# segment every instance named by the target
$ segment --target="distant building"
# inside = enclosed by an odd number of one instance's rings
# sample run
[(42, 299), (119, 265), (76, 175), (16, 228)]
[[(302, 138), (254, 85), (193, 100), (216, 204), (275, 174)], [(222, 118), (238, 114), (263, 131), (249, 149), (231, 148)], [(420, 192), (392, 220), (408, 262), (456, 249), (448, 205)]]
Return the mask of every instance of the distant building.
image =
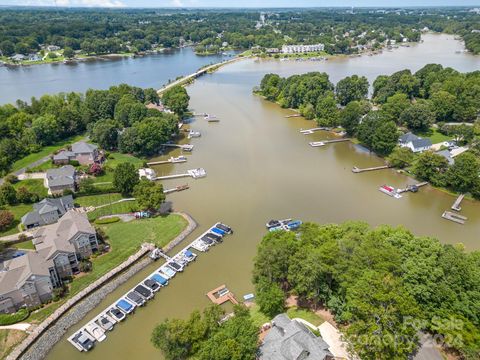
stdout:
[(95, 230), (89, 222), (86, 216), (73, 210), (70, 210), (61, 217), (57, 223), (45, 226), (37, 230), (33, 234), (33, 243), (37, 251), (48, 261), (53, 261), (56, 270), (60, 278), (64, 278), (79, 272), (79, 260), (89, 257), (98, 250), (98, 242)]
[(76, 175), (75, 168), (70, 165), (66, 165), (60, 168), (51, 169), (47, 170), (46, 175), (44, 181), (44, 185), (48, 190), (49, 195), (62, 194), (64, 190), (68, 190), (75, 191), (76, 179)]
[(266, 48), (265, 52), (266, 51), (268, 53), (280, 53), (281, 50), (278, 48)]
[(60, 281), (54, 265), (53, 261), (45, 259), (42, 255), (37, 252), (29, 251), (26, 254), (0, 264), (0, 313), (11, 313), (15, 312), (22, 307), (35, 307), (52, 299), (53, 288), (60, 285)]
[(325, 50), (324, 49), (324, 44), (308, 45), (298, 44), (300, 45), (283, 45), (282, 48), (282, 53), (288, 54), (299, 53), (317, 52)]
[(429, 139), (425, 139), (417, 136), (410, 132), (399, 137), (399, 145), (402, 147), (407, 147), (411, 149), (414, 153), (417, 153), (429, 150), (431, 148), (432, 144), (431, 140)]
[(445, 158), (448, 162), (449, 165), (453, 165), (455, 162), (454, 158), (452, 156), (450, 151), (446, 149), (444, 150), (443, 150), (436, 152), (436, 154), (441, 156)]
[(37, 54), (33, 53), (28, 55), (28, 60), (31, 61), (39, 61), (43, 59)]
[(27, 56), (26, 56), (22, 54), (16, 54), (12, 56), (11, 55), (10, 59), (16, 62), (18, 62), (23, 61), (27, 59)]
[(328, 344), (320, 337), (315, 336), (310, 329), (302, 323), (295, 320), (291, 320), (286, 314), (279, 314), (272, 321), (272, 327), (267, 333), (259, 350), (261, 354), (257, 357), (262, 360), (333, 360), (334, 356), (329, 350)]
[(24, 215), (21, 220), (26, 229), (30, 229), (36, 227), (54, 223), (69, 210), (74, 208), (73, 196), (69, 195), (58, 198), (47, 198), (33, 205), (34, 210)]
[(59, 46), (53, 45), (49, 45), (45, 48), (49, 51), (59, 51), (61, 48)]

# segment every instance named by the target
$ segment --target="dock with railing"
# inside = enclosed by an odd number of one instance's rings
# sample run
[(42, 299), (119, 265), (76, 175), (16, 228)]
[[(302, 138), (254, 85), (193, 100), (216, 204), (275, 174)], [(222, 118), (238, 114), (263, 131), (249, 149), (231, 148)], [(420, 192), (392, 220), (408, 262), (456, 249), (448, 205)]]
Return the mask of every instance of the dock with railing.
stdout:
[(454, 213), (449, 211), (445, 211), (442, 215), (442, 218), (452, 221), (459, 224), (465, 224), (468, 218), (464, 216), (457, 214), (459, 213)]
[(451, 209), (458, 212), (461, 211), (461, 206), (460, 206), (465, 196), (465, 194), (460, 194), (454, 203), (451, 207)]
[(352, 168), (352, 172), (355, 173), (359, 173), (371, 171), (381, 170), (390, 168), (390, 166), (388, 165), (383, 165), (381, 166), (365, 168), (359, 168), (355, 166)]

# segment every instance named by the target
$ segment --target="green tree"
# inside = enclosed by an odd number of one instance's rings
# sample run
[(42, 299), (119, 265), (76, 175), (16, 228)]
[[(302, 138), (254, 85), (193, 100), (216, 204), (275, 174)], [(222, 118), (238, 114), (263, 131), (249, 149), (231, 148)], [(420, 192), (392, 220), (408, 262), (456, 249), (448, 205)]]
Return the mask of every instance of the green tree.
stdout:
[(402, 113), (400, 117), (401, 123), (406, 125), (409, 129), (423, 131), (428, 130), (430, 126), (434, 123), (435, 119), (435, 114), (427, 104), (423, 103), (416, 103), (411, 106), (405, 109)]
[(4, 231), (8, 229), (13, 223), (14, 219), (14, 216), (12, 212), (5, 210), (0, 210), (0, 231)]
[(102, 120), (95, 123), (91, 129), (90, 134), (92, 140), (97, 143), (102, 148), (108, 150), (112, 150), (116, 149), (118, 145), (118, 141), (119, 131), (118, 126), (116, 122), (112, 120)]
[(165, 200), (165, 196), (162, 184), (158, 183), (145, 179), (141, 179), (139, 183), (134, 187), (133, 194), (139, 206), (144, 210), (157, 211)]
[(10, 56), (14, 54), (15, 52), (15, 45), (12, 41), (8, 40), (5, 40), (0, 43), (0, 50), (4, 57), (5, 56)]
[(162, 96), (162, 101), (165, 106), (176, 114), (182, 119), (188, 111), (189, 102), (190, 98), (185, 88), (179, 85), (171, 88), (164, 92)]
[(369, 84), (367, 78), (363, 76), (359, 77), (358, 75), (352, 75), (341, 80), (337, 83), (335, 91), (338, 100), (340, 104), (345, 106), (352, 101), (358, 101), (366, 98), (368, 94)]
[(394, 122), (399, 125), (401, 124), (400, 116), (405, 110), (411, 106), (410, 101), (406, 94), (399, 93), (394, 95), (387, 98), (386, 103), (382, 106), (381, 110), (385, 115), (386, 119)]
[(261, 282), (256, 285), (256, 301), (260, 308), (260, 311), (266, 315), (271, 318), (283, 312), (285, 308), (285, 295), (283, 291), (278, 284), (274, 283)]
[(445, 122), (454, 121), (453, 116), (457, 100), (455, 96), (446, 91), (441, 90), (432, 94), (430, 97), (432, 104), (433, 111), (435, 112), (436, 120), (438, 122)]
[(121, 163), (115, 168), (114, 172), (113, 181), (113, 185), (116, 190), (125, 195), (128, 195), (132, 193), (134, 188), (139, 182), (139, 178), (138, 173), (134, 165), (130, 163)]
[(407, 147), (396, 147), (390, 154), (387, 158), (389, 165), (400, 169), (411, 166), (414, 162), (415, 156), (411, 149)]
[(357, 128), (363, 115), (362, 107), (358, 101), (352, 101), (346, 105), (344, 109), (340, 113), (340, 125), (344, 128), (348, 135), (353, 136), (356, 134)]
[(383, 115), (378, 111), (372, 111), (365, 116), (360, 124), (357, 129), (357, 137), (360, 142), (366, 146), (371, 149), (373, 148), (373, 142), (375, 133), (377, 128), (379, 128), (381, 124), (385, 122)]
[(75, 57), (75, 51), (71, 48), (66, 46), (63, 52), (63, 56), (68, 59), (71, 59)]
[(375, 132), (373, 136), (372, 143), (372, 150), (379, 154), (383, 156), (389, 155), (398, 143), (399, 134), (396, 126), (393, 121), (389, 121), (379, 125)]
[(12, 205), (16, 203), (17, 201), (17, 197), (15, 189), (10, 183), (4, 182), (0, 187), (0, 205)]
[(339, 119), (339, 109), (337, 108), (337, 104), (333, 92), (328, 92), (324, 96), (319, 98), (316, 105), (316, 109), (317, 123), (322, 126), (333, 127), (338, 125)]
[(46, 114), (37, 118), (33, 120), (32, 124), (32, 128), (34, 132), (38, 142), (42, 145), (50, 145), (58, 139), (60, 128), (56, 119), (54, 115), (50, 114)]
[(471, 191), (471, 189), (477, 187), (480, 182), (479, 176), (480, 174), (480, 163), (476, 156), (466, 151), (455, 158), (455, 162), (448, 170), (446, 174), (447, 183), (458, 192), (465, 193)]
[(442, 185), (444, 181), (444, 174), (448, 168), (448, 161), (444, 157), (434, 153), (430, 151), (422, 152), (418, 157), (414, 167), (414, 172), (419, 179), (425, 180), (430, 182), (435, 185)]

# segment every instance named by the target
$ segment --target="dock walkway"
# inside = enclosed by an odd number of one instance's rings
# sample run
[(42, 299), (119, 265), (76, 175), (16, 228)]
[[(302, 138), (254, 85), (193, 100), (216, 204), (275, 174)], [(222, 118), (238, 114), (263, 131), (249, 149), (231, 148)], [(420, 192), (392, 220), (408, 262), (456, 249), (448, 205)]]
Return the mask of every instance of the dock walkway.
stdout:
[(229, 301), (236, 305), (238, 304), (238, 302), (235, 297), (233, 293), (229, 291), (226, 285), (221, 285), (221, 286), (217, 288), (212, 290), (206, 294), (209, 299), (215, 304), (220, 305), (224, 303)]
[(352, 172), (355, 173), (360, 173), (364, 172), (380, 170), (385, 169), (387, 169), (391, 167), (388, 165), (384, 165), (382, 166), (373, 167), (367, 168), (359, 168), (355, 166), (352, 168)]
[(454, 203), (451, 207), (451, 209), (457, 211), (457, 212), (461, 211), (461, 203), (463, 200), (465, 196), (465, 194), (460, 194)]
[(416, 192), (418, 189), (419, 188), (427, 185), (429, 183), (427, 182), (422, 182), (420, 183), (407, 185), (407, 187), (402, 189), (398, 189), (397, 192), (398, 193), (402, 193), (410, 191), (412, 192)]
[(449, 211), (445, 211), (442, 215), (442, 218), (464, 225), (468, 218), (464, 216)]

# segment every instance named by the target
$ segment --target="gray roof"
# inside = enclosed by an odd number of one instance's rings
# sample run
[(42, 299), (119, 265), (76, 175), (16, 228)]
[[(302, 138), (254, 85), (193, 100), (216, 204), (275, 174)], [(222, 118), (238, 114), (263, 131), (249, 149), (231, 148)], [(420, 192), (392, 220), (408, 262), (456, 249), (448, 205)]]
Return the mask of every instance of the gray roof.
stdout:
[(93, 153), (98, 147), (95, 145), (81, 141), (73, 144), (72, 145), (72, 152), (76, 154), (80, 154)]
[(48, 213), (54, 211), (58, 211), (59, 215), (63, 215), (67, 210), (74, 207), (74, 203), (72, 195), (69, 195), (58, 198), (46, 198), (41, 201), (32, 205), (34, 210), (24, 215), (21, 220), (22, 224), (28, 225), (32, 224), (43, 223), (42, 219), (40, 215)]
[(410, 132), (400, 136), (399, 141), (402, 143), (408, 143), (412, 141), (419, 139), (420, 138)]
[(334, 357), (328, 349), (328, 346), (322, 338), (316, 336), (303, 324), (291, 319), (285, 314), (280, 314), (275, 317), (272, 322), (273, 325), (265, 337), (260, 349), (261, 354), (259, 359), (266, 360), (324, 360), (328, 357)]
[(412, 141), (412, 144), (415, 149), (421, 148), (428, 147), (432, 146), (432, 143), (430, 139), (417, 138), (417, 139)]
[(445, 149), (446, 150), (442, 150), (435, 153), (446, 158), (449, 164), (449, 165), (453, 165), (455, 161), (451, 154), (449, 150)]
[(70, 165), (66, 165), (60, 168), (52, 169), (47, 170), (46, 175), (49, 187), (56, 186), (72, 186), (75, 181), (75, 168)]
[(19, 289), (32, 275), (39, 276), (50, 276), (49, 268), (53, 267), (54, 265), (52, 260), (46, 260), (42, 255), (37, 252), (29, 251), (24, 255), (4, 262), (3, 267), (0, 271), (0, 294), (4, 294)]
[(70, 158), (76, 157), (74, 152), (64, 150), (53, 156), (53, 159), (56, 160), (70, 160)]
[(61, 217), (57, 223), (45, 226), (33, 233), (34, 240), (33, 240), (36, 250), (39, 251), (45, 252), (45, 256), (48, 260), (58, 251), (71, 253), (75, 253), (75, 248), (70, 240), (77, 236), (80, 233), (91, 234), (95, 234), (95, 230), (91, 225), (85, 215), (77, 212), (74, 210), (70, 210)]

